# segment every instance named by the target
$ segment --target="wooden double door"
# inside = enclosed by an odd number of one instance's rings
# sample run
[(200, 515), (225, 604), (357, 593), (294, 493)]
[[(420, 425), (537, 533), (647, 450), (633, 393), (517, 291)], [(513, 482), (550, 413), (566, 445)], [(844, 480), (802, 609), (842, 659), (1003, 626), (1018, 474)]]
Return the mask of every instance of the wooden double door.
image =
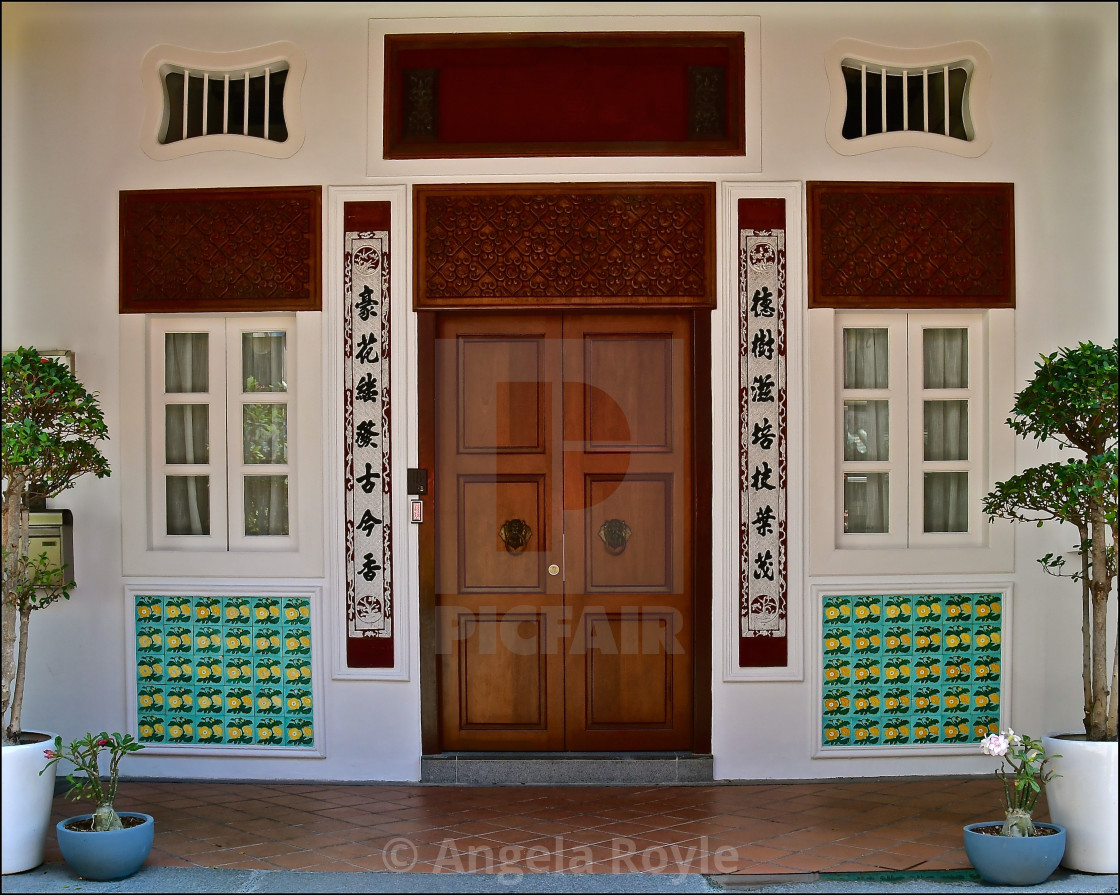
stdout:
[(687, 750), (693, 746), (694, 637), (692, 315), (688, 312), (504, 312), (439, 312), (435, 326), (435, 614), (440, 742), (442, 750), (558, 751)]

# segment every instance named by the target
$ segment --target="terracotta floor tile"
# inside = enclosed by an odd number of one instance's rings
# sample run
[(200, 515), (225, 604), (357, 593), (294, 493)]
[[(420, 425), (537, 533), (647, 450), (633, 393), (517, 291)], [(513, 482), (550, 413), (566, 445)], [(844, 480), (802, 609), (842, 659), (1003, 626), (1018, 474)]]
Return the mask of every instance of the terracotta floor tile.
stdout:
[(922, 862), (920, 858), (909, 855), (900, 854), (892, 851), (877, 851), (866, 856), (863, 861), (888, 870), (906, 870)]
[(829, 857), (802, 852), (788, 855), (780, 859), (776, 863), (804, 872), (820, 872), (826, 870), (835, 864), (836, 859)]
[[(998, 782), (967, 777), (684, 786), (461, 787), (402, 784), (225, 784), (124, 781), (117, 802), (157, 816), (157, 839), (148, 863), (158, 866), (225, 866), (249, 869), (456, 871), (468, 859), (480, 873), (580, 872), (705, 873), (778, 873), (967, 868), (960, 827), (976, 818), (975, 801), (987, 795), (998, 801)], [(80, 811), (60, 796), (51, 811), (55, 822)], [(48, 835), (47, 861), (61, 861), (52, 830)]]

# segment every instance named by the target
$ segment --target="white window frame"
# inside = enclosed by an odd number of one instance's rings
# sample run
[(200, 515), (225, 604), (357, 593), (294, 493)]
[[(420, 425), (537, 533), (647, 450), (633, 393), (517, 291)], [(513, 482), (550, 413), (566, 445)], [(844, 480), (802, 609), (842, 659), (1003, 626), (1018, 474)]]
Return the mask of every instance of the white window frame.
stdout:
[[(323, 569), (322, 527), (323, 511), (323, 405), (312, 397), (321, 393), (321, 313), (301, 312), (293, 314), (159, 315), (121, 315), (122, 457), (118, 473), (122, 478), (122, 519), (123, 573), (127, 576), (193, 577), (198, 576), (320, 577)], [(165, 409), (166, 403), (205, 403), (210, 404), (210, 459), (198, 472), (211, 475), (211, 533), (207, 536), (166, 534), (166, 474), (185, 470), (165, 463)], [(288, 406), (288, 461), (285, 467), (245, 465), (241, 462), (241, 408), (244, 404), (285, 400)], [(289, 534), (279, 536), (244, 536), (242, 477), (249, 470), (262, 475), (282, 471), (288, 475)], [(169, 396), (164, 393), (164, 335), (168, 332), (209, 332), (211, 394), (186, 393)], [(286, 393), (241, 394), (241, 332), (286, 331)], [(227, 517), (236, 521), (227, 530)]]
[[(1013, 534), (1010, 524), (990, 523), (981, 511), (981, 498), (1000, 480), (1014, 473), (1014, 435), (1004, 422), (1013, 398), (1013, 312), (1007, 309), (985, 310), (847, 311), (816, 309), (810, 311), (809, 392), (810, 574), (915, 574), (1013, 572)], [(843, 400), (855, 394), (889, 400), (891, 453), (889, 461), (854, 464), (843, 460)], [(843, 531), (843, 475), (855, 466), (890, 473), (890, 531), (885, 534), (848, 534)], [(890, 347), (890, 381), (888, 390), (848, 392), (843, 389), (843, 329), (851, 326), (888, 328)], [(924, 390), (922, 380), (921, 329), (928, 327), (969, 329), (969, 389)], [(969, 461), (926, 461), (923, 456), (924, 400), (966, 398), (969, 402)], [(925, 471), (969, 471), (968, 532), (924, 532), (923, 509)], [(901, 337), (910, 347), (901, 353), (895, 350)]]
[[(301, 110), (302, 83), (306, 70), (306, 55), (291, 42), (282, 41), (262, 46), (227, 52), (204, 51), (164, 44), (152, 48), (141, 62), (141, 75), (145, 96), (145, 111), (140, 140), (141, 149), (152, 159), (163, 161), (214, 150), (240, 151), (273, 158), (290, 158), (301, 148), (305, 140), (306, 129)], [(169, 113), (165, 101), (163, 77), (167, 70), (187, 70), (220, 79), (243, 77), (246, 73), (257, 74), (270, 67), (274, 69), (286, 64), (288, 73), (284, 88), (283, 108), (288, 137), (283, 143), (245, 134), (223, 133), (187, 138), (166, 144), (159, 142)]]
[[(288, 463), (281, 465), (246, 465), (243, 461), (243, 407), (253, 403), (283, 403), (287, 406), (289, 438), (298, 428), (296, 385), (298, 368), (293, 315), (216, 318), (153, 318), (149, 325), (152, 390), (150, 412), (152, 513), (150, 523), (153, 542), (158, 548), (181, 550), (291, 550), (297, 547), (298, 518), (289, 512), (289, 534), (248, 536), (244, 532), (244, 477), (248, 474), (282, 474), (288, 477), (289, 504), (295, 504), (297, 483), (291, 473), (293, 446), (288, 443)], [(287, 388), (283, 393), (246, 393), (242, 390), (241, 337), (246, 332), (284, 332)], [(210, 462), (182, 466), (167, 464), (164, 419), (167, 406), (205, 403), (209, 407)], [(173, 535), (166, 532), (166, 477), (178, 474), (209, 476), (210, 535)], [(208, 337), (209, 392), (167, 393), (165, 385), (164, 347), (166, 335), (176, 333), (206, 333)]]
[[(983, 45), (971, 40), (924, 48), (903, 48), (886, 46), (853, 39), (841, 39), (827, 51), (825, 63), (830, 92), (830, 106), (826, 124), (826, 140), (833, 150), (842, 155), (851, 156), (884, 149), (916, 147), (939, 151), (967, 158), (980, 157), (992, 145), (992, 131), (989, 120), (989, 88), (991, 72), (991, 57)], [(964, 106), (966, 126), (970, 126), (970, 140), (965, 140), (927, 131), (907, 130), (871, 134), (854, 139), (846, 139), (842, 132), (847, 109), (847, 90), (842, 67), (846, 60), (857, 60), (874, 68), (919, 73), (925, 70), (942, 70), (945, 66), (964, 67), (969, 73)]]

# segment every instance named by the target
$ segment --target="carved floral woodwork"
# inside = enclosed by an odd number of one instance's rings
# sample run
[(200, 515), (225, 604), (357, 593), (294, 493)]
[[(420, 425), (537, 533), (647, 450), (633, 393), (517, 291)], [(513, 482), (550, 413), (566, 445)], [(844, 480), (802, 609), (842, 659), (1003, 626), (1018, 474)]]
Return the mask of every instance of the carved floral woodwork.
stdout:
[(620, 306), (639, 302), (655, 306), (710, 308), (715, 307), (715, 184), (697, 183), (642, 183), (638, 184), (559, 184), (414, 186), (415, 253), (414, 302), (415, 309), (503, 307), (569, 307)]
[(924, 308), (1015, 307), (1013, 183), (981, 183), (808, 182), (809, 307), (864, 308)]
[(321, 186), (296, 187), (120, 191), (120, 313), (271, 311), (322, 310), (321, 244)]

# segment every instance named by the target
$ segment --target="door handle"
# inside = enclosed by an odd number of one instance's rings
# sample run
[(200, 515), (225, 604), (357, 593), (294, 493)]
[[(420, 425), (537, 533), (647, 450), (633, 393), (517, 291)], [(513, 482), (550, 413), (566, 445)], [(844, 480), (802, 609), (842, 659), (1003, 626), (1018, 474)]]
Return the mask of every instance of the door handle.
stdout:
[(517, 517), (504, 522), (499, 531), (499, 536), (503, 542), (507, 551), (511, 553), (519, 553), (525, 550), (532, 535), (532, 531), (527, 522)]
[(625, 550), (629, 539), (632, 535), (632, 531), (624, 519), (611, 519), (604, 522), (601, 526), (598, 533), (610, 555), (619, 555)]

